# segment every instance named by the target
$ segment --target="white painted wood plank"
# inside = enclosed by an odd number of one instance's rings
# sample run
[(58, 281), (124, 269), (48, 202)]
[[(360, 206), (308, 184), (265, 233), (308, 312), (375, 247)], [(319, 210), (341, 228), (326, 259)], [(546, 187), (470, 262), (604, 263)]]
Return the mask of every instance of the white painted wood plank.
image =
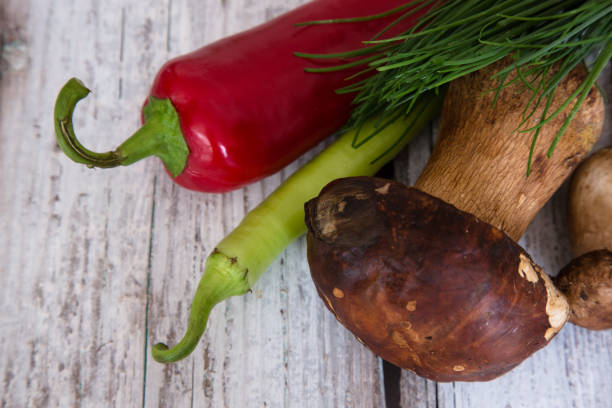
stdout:
[(142, 400), (148, 243), (152, 198), (152, 177), (144, 166), (110, 172), (89, 170), (66, 159), (55, 146), (51, 116), (55, 95), (68, 76), (76, 74), (97, 91), (77, 110), (76, 129), (87, 145), (96, 148), (111, 148), (124, 137), (126, 130), (138, 125), (140, 98), (124, 101), (133, 107), (125, 112), (118, 91), (121, 20), (118, 7), (105, 7), (97, 1), (12, 2), (8, 8), (18, 10), (27, 18), (13, 22), (24, 31), (23, 40), (27, 54), (27, 65), (16, 71), (3, 71), (1, 82), (0, 132), (3, 143), (1, 166), (5, 176), (2, 189), (2, 216), (4, 237), (0, 257), (8, 263), (3, 275), (1, 318), (3, 326), (1, 337), (2, 405), (10, 407), (41, 406), (134, 406)]

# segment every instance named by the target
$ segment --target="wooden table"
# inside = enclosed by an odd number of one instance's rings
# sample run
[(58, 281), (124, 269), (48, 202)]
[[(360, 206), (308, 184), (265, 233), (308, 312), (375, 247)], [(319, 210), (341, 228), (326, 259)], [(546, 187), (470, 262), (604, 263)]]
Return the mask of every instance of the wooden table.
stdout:
[[(0, 277), (0, 407), (191, 407), (385, 407), (479, 407), (612, 407), (612, 332), (591, 332), (569, 325), (550, 344), (509, 374), (488, 383), (434, 383), (383, 363), (345, 331), (319, 300), (309, 276), (303, 238), (288, 247), (248, 295), (231, 299), (214, 309), (203, 340), (191, 357), (173, 365), (162, 365), (151, 359), (150, 345), (160, 340), (177, 341), (185, 330), (189, 306), (206, 257), (217, 242), (282, 181), (315, 153), (311, 152), (277, 174), (244, 189), (221, 195), (194, 193), (173, 185), (157, 159), (144, 160), (128, 168), (95, 171), (69, 161), (56, 147), (51, 116), (56, 92), (71, 75), (79, 77), (95, 92), (77, 108), (75, 126), (84, 144), (98, 151), (112, 149), (139, 126), (139, 109), (153, 76), (165, 60), (271, 18), (303, 2), (299, 0), (128, 0), (5, 0), (0, 3), (0, 175)], [(538, 216), (520, 242), (551, 275), (570, 260), (565, 218), (566, 184)], [(395, 162), (396, 178), (412, 183), (428, 157), (436, 127), (435, 122)], [(609, 122), (601, 146), (612, 142)], [(608, 70), (604, 77), (607, 95), (612, 95)]]

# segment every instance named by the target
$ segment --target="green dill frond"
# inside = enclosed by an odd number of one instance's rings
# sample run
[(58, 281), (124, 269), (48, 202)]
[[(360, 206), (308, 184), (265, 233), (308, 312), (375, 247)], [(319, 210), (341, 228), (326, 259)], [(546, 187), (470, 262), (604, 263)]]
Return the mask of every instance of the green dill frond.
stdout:
[[(511, 58), (513, 62), (506, 68), (496, 74), (500, 89), (514, 81), (521, 81), (532, 96), (524, 113), (525, 123), (543, 103), (544, 113), (537, 125), (520, 132), (533, 132), (531, 151), (527, 167), (529, 173), (533, 151), (540, 127), (547, 123), (575, 100), (568, 116), (549, 149), (549, 156), (612, 55), (612, 0), (606, 0), (416, 0), (374, 17), (400, 15), (390, 24), (394, 25), (417, 8), (431, 7), (426, 15), (411, 29), (397, 36), (382, 39), (380, 34), (364, 42), (365, 49), (333, 54), (333, 58), (353, 58), (352, 63), (323, 69), (329, 71), (364, 65), (363, 74), (375, 70), (375, 74), (338, 90), (337, 93), (355, 93), (355, 107), (346, 128), (358, 128), (369, 118), (378, 113), (397, 111), (397, 107), (405, 107), (408, 113), (419, 96), (504, 58)], [(583, 62), (590, 72), (577, 90), (555, 112), (547, 112), (556, 87), (571, 70)], [(325, 58), (330, 56), (301, 54), (306, 58)], [(507, 81), (511, 72), (513, 80)]]

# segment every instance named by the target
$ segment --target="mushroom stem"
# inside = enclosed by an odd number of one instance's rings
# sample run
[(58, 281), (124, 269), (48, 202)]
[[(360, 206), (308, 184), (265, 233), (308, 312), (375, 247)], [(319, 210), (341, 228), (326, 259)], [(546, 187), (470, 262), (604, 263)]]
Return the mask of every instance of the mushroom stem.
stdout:
[[(551, 157), (546, 157), (549, 147), (566, 116), (562, 113), (541, 128), (534, 151), (531, 174), (526, 176), (525, 168), (529, 155), (532, 132), (519, 133), (521, 129), (531, 128), (542, 118), (542, 106), (524, 122), (524, 111), (531, 93), (524, 91), (522, 81), (515, 81), (501, 90), (495, 103), (497, 80), (492, 78), (508, 61), (495, 64), (473, 74), (454, 81), (448, 89), (443, 106), (440, 132), (430, 159), (416, 183), (415, 187), (480, 218), (503, 231), (516, 241), (520, 238), (535, 215), (591, 149), (602, 131), (604, 110), (602, 98), (597, 91), (593, 88), (564, 134)], [(575, 90), (588, 73), (582, 66), (570, 73), (557, 87), (554, 99), (546, 112), (554, 112)]]

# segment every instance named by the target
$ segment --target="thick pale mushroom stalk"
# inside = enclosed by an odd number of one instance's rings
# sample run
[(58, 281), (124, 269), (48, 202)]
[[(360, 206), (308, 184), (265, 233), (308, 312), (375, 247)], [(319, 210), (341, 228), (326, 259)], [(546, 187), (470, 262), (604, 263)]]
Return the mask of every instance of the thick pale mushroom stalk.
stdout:
[[(318, 197), (306, 203), (306, 220), (308, 228), (308, 258), (312, 276), (319, 294), (337, 318), (377, 355), (401, 367), (436, 381), (482, 381), (492, 379), (510, 370), (550, 341), (568, 320), (569, 308), (566, 300), (549, 278), (516, 243), (534, 216), (592, 147), (601, 132), (603, 121), (603, 103), (597, 91), (592, 91), (558, 144), (551, 158), (544, 157), (564, 118), (562, 114), (541, 129), (535, 151), (531, 176), (525, 177), (525, 169), (532, 133), (517, 134), (517, 127), (531, 127), (542, 112), (536, 112), (528, 123), (522, 123), (524, 110), (529, 98), (519, 81), (501, 91), (493, 108), (495, 81), (490, 79), (499, 65), (455, 81), (450, 87), (444, 103), (440, 133), (430, 160), (413, 189), (392, 181), (366, 177), (339, 179), (326, 186)], [(578, 70), (573, 72), (558, 86), (556, 99), (548, 111), (553, 112), (579, 84), (586, 72)]]
[[(517, 129), (525, 129), (536, 125), (540, 119), (542, 107), (532, 115), (530, 120), (521, 126), (524, 111), (531, 94), (519, 81), (501, 91), (493, 108), (494, 89), (498, 84), (490, 77), (502, 66), (495, 65), (453, 82), (446, 95), (442, 113), (439, 136), (429, 161), (414, 186), (474, 215), (500, 229), (516, 241), (520, 238), (535, 215), (559, 187), (571, 174), (600, 137), (604, 121), (603, 99), (594, 87), (557, 145), (551, 157), (546, 157), (549, 147), (567, 116), (572, 105), (541, 128), (534, 153), (531, 174), (526, 178), (526, 166), (533, 132), (519, 133)], [(581, 66), (570, 73), (557, 87), (555, 98), (547, 112), (554, 112), (574, 92), (586, 75), (586, 71)]]

